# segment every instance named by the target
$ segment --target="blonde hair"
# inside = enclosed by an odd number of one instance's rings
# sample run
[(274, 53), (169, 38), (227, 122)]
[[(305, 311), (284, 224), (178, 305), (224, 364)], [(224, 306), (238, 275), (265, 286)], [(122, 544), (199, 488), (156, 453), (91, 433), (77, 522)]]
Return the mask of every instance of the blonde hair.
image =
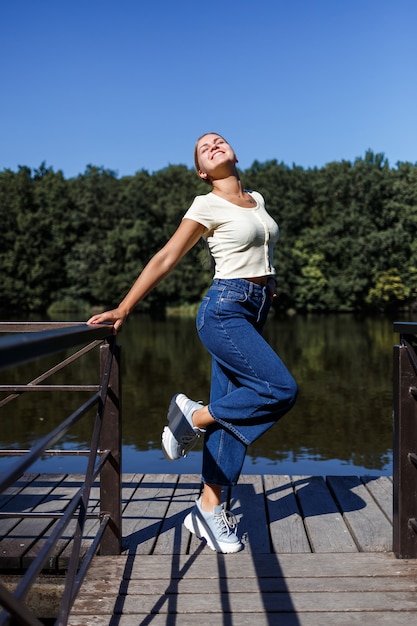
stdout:
[[(196, 140), (194, 148), (194, 162), (195, 168), (197, 172), (198, 173), (200, 169), (200, 166), (198, 158), (198, 145), (201, 139), (208, 135), (213, 134), (214, 134), (220, 137), (225, 141), (226, 141), (223, 136), (216, 132), (212, 131), (213, 132), (207, 132), (203, 134)], [(211, 185), (210, 179), (206, 178), (204, 179), (200, 179), (207, 184)]]

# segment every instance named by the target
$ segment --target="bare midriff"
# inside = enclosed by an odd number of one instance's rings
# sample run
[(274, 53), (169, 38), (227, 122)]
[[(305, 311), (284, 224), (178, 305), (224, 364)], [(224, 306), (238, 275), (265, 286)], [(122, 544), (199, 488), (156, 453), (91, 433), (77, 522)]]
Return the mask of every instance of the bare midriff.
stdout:
[(259, 277), (245, 278), (245, 280), (246, 280), (261, 286), (265, 286), (267, 283), (269, 279), (275, 280), (273, 276), (261, 276), (263, 277)]

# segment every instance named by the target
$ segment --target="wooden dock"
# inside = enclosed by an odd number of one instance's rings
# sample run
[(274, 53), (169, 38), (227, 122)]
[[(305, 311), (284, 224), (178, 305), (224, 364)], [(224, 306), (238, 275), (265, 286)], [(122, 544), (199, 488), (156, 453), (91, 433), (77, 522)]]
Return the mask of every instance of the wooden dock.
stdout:
[[(184, 529), (181, 522), (200, 493), (200, 481), (197, 475), (155, 475), (129, 474), (123, 476), (123, 554), (116, 557), (95, 557), (70, 615), (69, 626), (195, 625), (204, 619), (211, 625), (349, 626), (358, 624), (401, 626), (415, 621), (417, 614), (417, 560), (397, 560), (392, 553), (392, 480), (388, 477), (334, 477), (266, 475), (244, 475), (227, 496), (230, 510), (240, 519), (239, 532), (244, 541), (244, 551), (229, 555), (217, 555)], [(48, 511), (64, 509), (70, 495), (79, 487), (82, 477), (75, 475), (40, 475), (27, 477), (0, 498), (0, 509)], [(35, 519), (30, 520), (0, 519), (0, 566), (2, 570), (27, 566), (50, 530), (53, 520)], [(63, 538), (55, 553), (49, 557), (50, 570), (64, 569), (71, 550), (71, 540)], [(97, 521), (88, 520), (87, 534), (92, 534)], [(90, 510), (97, 508), (97, 492), (93, 491)]]

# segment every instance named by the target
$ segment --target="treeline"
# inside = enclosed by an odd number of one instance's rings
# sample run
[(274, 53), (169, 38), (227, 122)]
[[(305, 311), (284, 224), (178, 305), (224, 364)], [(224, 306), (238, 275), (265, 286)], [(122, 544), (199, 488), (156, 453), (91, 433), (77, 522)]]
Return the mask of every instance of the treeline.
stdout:
[[(53, 312), (68, 310), (88, 311), (92, 306), (103, 307), (116, 305), (149, 259), (166, 241), (176, 228), (195, 195), (209, 191), (193, 171), (182, 165), (175, 165), (151, 174), (146, 171), (119, 178), (113, 171), (90, 166), (78, 177), (69, 179), (42, 164), (36, 171), (25, 167), (0, 172), (0, 207), (2, 222), (0, 233), (0, 307), (4, 315)], [(391, 168), (384, 155), (367, 152), (365, 156), (354, 161), (333, 162), (321, 168), (305, 169), (273, 161), (257, 162), (241, 174), (245, 188), (258, 190), (265, 196), (268, 210), (281, 226), (281, 237), (276, 249), (279, 295), (275, 303), (277, 310), (318, 311), (380, 311), (411, 305), (417, 297), (417, 164), (401, 163)], [(196, 303), (211, 281), (211, 273), (206, 267), (203, 249), (196, 246), (179, 265), (137, 309), (161, 316), (168, 306), (181, 306)]]

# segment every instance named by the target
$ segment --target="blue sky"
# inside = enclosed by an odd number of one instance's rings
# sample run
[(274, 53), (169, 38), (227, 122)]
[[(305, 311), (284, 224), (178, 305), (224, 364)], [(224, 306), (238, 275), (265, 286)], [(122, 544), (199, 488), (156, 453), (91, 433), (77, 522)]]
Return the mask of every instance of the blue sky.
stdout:
[(36, 169), (42, 162), (69, 177), (81, 174), (89, 163), (111, 169), (123, 177), (140, 170), (157, 171), (173, 163), (191, 166), (194, 140), (205, 131), (219, 131), (234, 145), (241, 168), (272, 159), (307, 168), (363, 156), (367, 149), (384, 153), (393, 167), (399, 161), (417, 162), (417, 0), (213, 0), (207, 3), (196, 0), (18, 0), (2, 1), (0, 8), (1, 93), (0, 104), (0, 170), (25, 165)]

